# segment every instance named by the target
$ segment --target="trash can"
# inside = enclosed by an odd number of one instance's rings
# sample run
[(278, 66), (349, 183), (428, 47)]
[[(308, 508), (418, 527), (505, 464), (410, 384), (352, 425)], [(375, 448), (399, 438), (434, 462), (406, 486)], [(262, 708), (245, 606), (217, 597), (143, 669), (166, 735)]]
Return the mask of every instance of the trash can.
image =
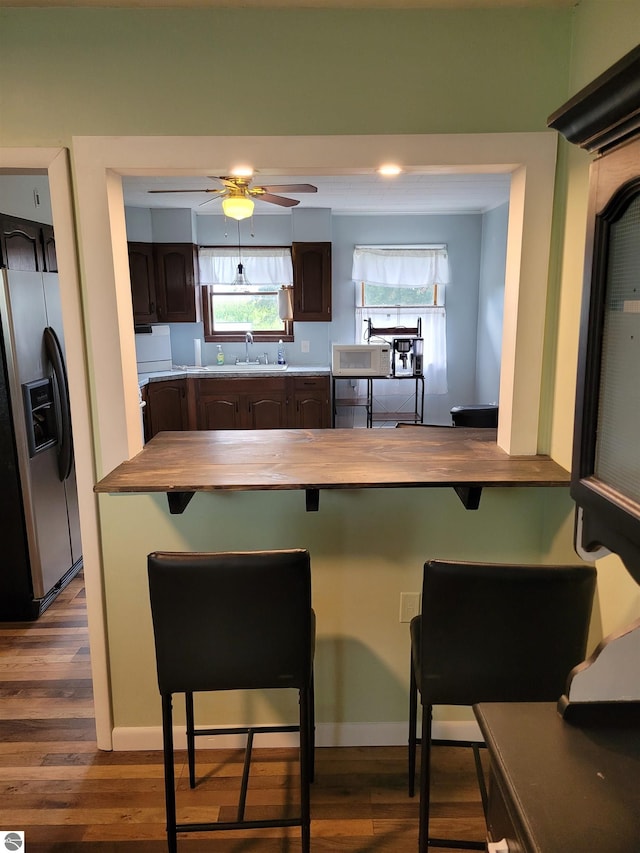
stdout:
[(454, 427), (459, 427), (492, 428), (496, 428), (498, 423), (498, 405), (467, 405), (452, 407), (450, 411)]

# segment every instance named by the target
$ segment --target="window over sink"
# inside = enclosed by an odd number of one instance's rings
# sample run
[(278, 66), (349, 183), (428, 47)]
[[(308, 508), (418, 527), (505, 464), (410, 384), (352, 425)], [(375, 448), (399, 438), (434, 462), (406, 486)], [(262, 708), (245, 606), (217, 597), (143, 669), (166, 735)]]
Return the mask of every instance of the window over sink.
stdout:
[(278, 294), (282, 285), (293, 285), (293, 269), (290, 247), (256, 247), (200, 246), (198, 252), (200, 281), (203, 297), (203, 312), (205, 341), (242, 341), (247, 331), (251, 332), (255, 341), (293, 340), (293, 321), (280, 319), (278, 309)]

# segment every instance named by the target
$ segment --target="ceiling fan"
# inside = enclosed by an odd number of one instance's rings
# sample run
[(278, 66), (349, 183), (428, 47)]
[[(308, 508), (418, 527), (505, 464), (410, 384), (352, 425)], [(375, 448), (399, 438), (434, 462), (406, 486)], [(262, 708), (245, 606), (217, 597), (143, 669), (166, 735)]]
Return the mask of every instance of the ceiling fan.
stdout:
[[(316, 193), (318, 188), (310, 184), (292, 184), (252, 186), (250, 178), (235, 176), (216, 177), (211, 176), (213, 180), (218, 180), (224, 188), (149, 190), (148, 193), (211, 193), (222, 199), (222, 206), (224, 214), (229, 217), (238, 220), (244, 219), (252, 215), (254, 207), (254, 198), (284, 207), (292, 207), (299, 204), (299, 200), (285, 197), (274, 193), (273, 191), (297, 193)], [(202, 203), (207, 204), (217, 199), (210, 199)]]

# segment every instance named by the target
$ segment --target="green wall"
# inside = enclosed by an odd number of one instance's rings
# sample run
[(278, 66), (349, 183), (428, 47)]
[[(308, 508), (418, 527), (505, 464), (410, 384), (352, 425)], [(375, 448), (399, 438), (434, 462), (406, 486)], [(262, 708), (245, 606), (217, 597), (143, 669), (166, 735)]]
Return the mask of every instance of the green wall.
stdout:
[[(576, 89), (629, 49), (639, 2), (586, 0), (575, 9), (500, 9), (476, 11), (358, 11), (43, 9), (0, 9), (0, 146), (72, 146), (73, 135), (342, 134), (460, 133), (544, 130), (547, 116)], [(572, 505), (566, 490), (488, 490), (477, 513), (465, 511), (452, 491), (436, 489), (322, 493), (320, 513), (305, 514), (301, 494), (280, 492), (196, 496), (184, 516), (170, 517), (162, 497), (104, 497), (99, 500), (115, 725), (125, 728), (159, 725), (144, 561), (151, 549), (309, 546), (312, 552), (315, 606), (318, 612), (318, 721), (341, 724), (392, 723), (406, 719), (407, 626), (398, 624), (399, 592), (419, 590), (422, 563), (430, 556), (553, 561), (575, 559), (572, 550)], [(586, 159), (580, 157), (572, 170), (566, 154), (560, 162), (542, 414), (549, 438), (564, 454), (570, 442), (574, 369), (558, 372), (559, 354), (575, 360), (576, 309), (583, 235), (579, 221), (565, 221), (575, 187), (579, 198), (586, 179)], [(246, 709), (230, 697), (209, 715), (229, 722), (239, 713), (271, 720), (285, 712), (268, 698)], [(593, 50), (606, 28), (608, 48), (602, 56)], [(615, 5), (613, 36), (609, 18)]]
[(94, 9), (0, 9), (1, 144), (69, 144), (71, 135), (136, 135), (412, 133), (479, 132), (544, 130), (546, 117), (565, 97), (569, 77), (570, 10), (392, 11), (176, 9), (152, 10)]

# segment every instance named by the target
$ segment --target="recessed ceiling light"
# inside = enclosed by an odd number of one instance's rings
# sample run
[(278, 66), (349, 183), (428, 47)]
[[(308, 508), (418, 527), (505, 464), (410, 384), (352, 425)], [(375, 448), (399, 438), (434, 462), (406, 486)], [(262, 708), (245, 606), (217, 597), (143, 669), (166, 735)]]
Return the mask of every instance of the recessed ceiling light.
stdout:
[(236, 177), (251, 177), (253, 174), (253, 169), (249, 166), (245, 166), (241, 165), (233, 168), (231, 174)]
[(396, 164), (391, 163), (382, 165), (378, 170), (378, 173), (383, 176), (397, 176), (402, 172), (402, 168)]

